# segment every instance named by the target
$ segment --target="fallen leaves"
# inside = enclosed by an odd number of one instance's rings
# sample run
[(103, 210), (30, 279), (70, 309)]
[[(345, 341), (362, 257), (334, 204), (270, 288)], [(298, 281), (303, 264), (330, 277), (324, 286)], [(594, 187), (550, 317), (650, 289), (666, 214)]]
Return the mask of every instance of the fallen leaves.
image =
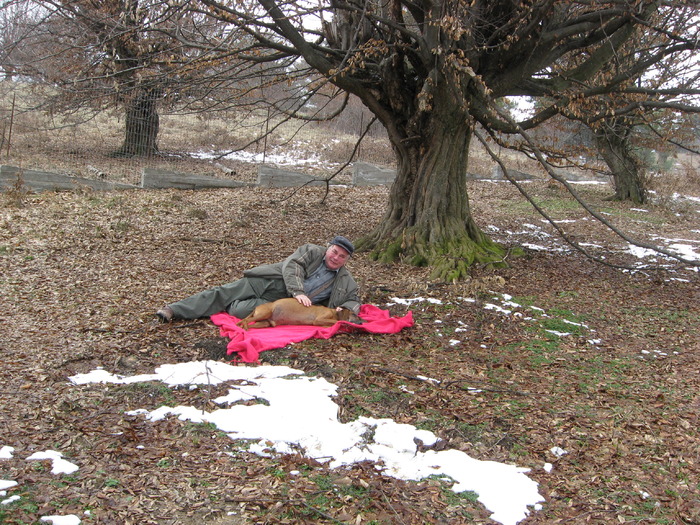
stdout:
[[(225, 342), (208, 320), (161, 325), (153, 322), (153, 312), (163, 304), (239, 276), (248, 267), (281, 259), (303, 242), (325, 242), (338, 232), (357, 239), (379, 221), (387, 194), (385, 188), (334, 189), (327, 206), (318, 204), (316, 190), (306, 190), (287, 200), (283, 190), (145, 191), (104, 194), (81, 193), (29, 195), (23, 209), (1, 209), (0, 254), (0, 347), (2, 351), (0, 444), (16, 447), (14, 458), (0, 461), (0, 478), (17, 480), (25, 505), (0, 508), (6, 523), (35, 522), (41, 514), (91, 511), (95, 523), (370, 523), (489, 523), (488, 512), (475, 502), (454, 496), (446, 479), (409, 483), (385, 477), (371, 463), (333, 471), (300, 455), (265, 458), (246, 453), (244, 445), (209, 427), (170, 419), (152, 424), (125, 411), (178, 403), (211, 408), (211, 400), (227, 391), (224, 386), (201, 390), (68, 385), (67, 377), (101, 367), (118, 374), (150, 373), (157, 365), (206, 358), (225, 359)], [(360, 281), (365, 301), (385, 307), (392, 297), (428, 296), (443, 304), (413, 304), (415, 328), (387, 336), (349, 334), (263, 353), (263, 362), (287, 364), (324, 377), (340, 386), (337, 400), (343, 421), (362, 415), (391, 418), (437, 432), (442, 447), (456, 448), (479, 458), (528, 466), (548, 502), (525, 523), (584, 523), (699, 520), (698, 509), (700, 389), (697, 344), (700, 334), (696, 275), (688, 281), (661, 285), (642, 274), (622, 274), (571, 255), (535, 253), (494, 274), (476, 269), (472, 284), (450, 285), (428, 282), (426, 269), (374, 263), (360, 252), (349, 265)], [(540, 336), (528, 311), (516, 317), (482, 308), (502, 291), (547, 311), (564, 309), (584, 316), (593, 333), (530, 345)], [(485, 223), (518, 226), (523, 218), (510, 216), (502, 203), (512, 198), (510, 188), (483, 184), (472, 189), (475, 212)], [(70, 477), (58, 477), (24, 459), (33, 452), (55, 448), (81, 467)], [(675, 236), (691, 236), (691, 224), (674, 223)], [(391, 313), (398, 316), (410, 307), (392, 304)], [(550, 452), (555, 445), (569, 452), (558, 458)], [(206, 210), (207, 219), (197, 219), (191, 210)]]

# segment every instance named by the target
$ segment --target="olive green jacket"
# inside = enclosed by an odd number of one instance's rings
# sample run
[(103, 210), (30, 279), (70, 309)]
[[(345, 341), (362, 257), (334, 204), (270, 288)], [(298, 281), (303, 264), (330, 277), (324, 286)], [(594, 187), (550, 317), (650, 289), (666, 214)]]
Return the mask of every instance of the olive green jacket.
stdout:
[[(305, 244), (300, 247), (284, 261), (272, 264), (261, 265), (243, 272), (244, 277), (253, 277), (275, 279), (283, 279), (288, 292), (292, 297), (304, 293), (304, 280), (310, 276), (323, 262), (327, 248), (319, 245), (311, 244)], [(360, 305), (357, 283), (344, 265), (338, 271), (333, 284), (331, 294), (326, 305), (331, 308), (343, 307), (359, 313)]]

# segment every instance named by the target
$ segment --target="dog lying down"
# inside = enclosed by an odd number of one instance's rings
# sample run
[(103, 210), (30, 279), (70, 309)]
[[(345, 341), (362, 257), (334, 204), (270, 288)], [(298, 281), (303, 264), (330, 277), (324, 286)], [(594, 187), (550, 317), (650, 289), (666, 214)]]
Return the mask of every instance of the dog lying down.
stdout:
[(346, 321), (358, 324), (365, 322), (351, 310), (342, 308), (340, 311), (320, 305), (314, 305), (307, 307), (301, 304), (295, 298), (285, 298), (257, 306), (250, 315), (235, 324), (243, 329), (273, 327), (279, 325), (308, 325), (326, 327), (332, 326), (339, 321)]

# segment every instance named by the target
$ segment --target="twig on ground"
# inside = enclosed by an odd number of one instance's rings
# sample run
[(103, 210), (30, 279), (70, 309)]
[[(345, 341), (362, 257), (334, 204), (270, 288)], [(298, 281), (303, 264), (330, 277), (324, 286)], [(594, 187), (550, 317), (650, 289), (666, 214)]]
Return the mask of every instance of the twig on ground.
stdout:
[(179, 240), (189, 242), (215, 243), (224, 244), (234, 244), (237, 248), (241, 248), (252, 244), (252, 242), (248, 242), (240, 244), (228, 239), (223, 238), (221, 239), (216, 239), (201, 237), (181, 237)]
[(198, 320), (193, 322), (184, 324), (162, 323), (158, 322), (159, 327), (160, 325), (173, 329), (177, 329), (177, 330), (191, 327), (200, 325), (206, 322), (206, 320), (201, 319), (203, 320)]
[[(295, 502), (301, 504), (310, 510), (318, 514), (324, 518), (333, 522), (340, 525), (344, 525), (343, 522), (336, 519), (328, 514), (313, 506), (304, 501), (299, 501)], [(294, 501), (290, 501), (289, 503), (295, 503)]]
[(383, 490), (379, 489), (382, 495), (382, 497), (386, 505), (393, 513), (399, 524), (400, 523), (405, 524), (405, 521), (401, 519), (401, 517), (396, 510), (392, 504), (390, 500), (386, 494)]
[[(446, 381), (435, 379), (430, 379), (403, 373), (399, 371), (374, 365), (370, 366), (379, 371), (401, 376), (412, 380), (431, 383), (444, 388), (458, 384), (467, 383), (485, 385), (486, 383), (479, 381), (464, 379), (462, 380)], [(477, 389), (495, 393), (507, 393), (515, 395), (530, 396), (530, 393), (509, 389), (497, 389), (481, 386)]]
[(313, 506), (302, 500), (286, 500), (279, 498), (269, 498), (247, 497), (227, 497), (223, 500), (229, 503), (283, 503), (289, 505), (301, 505), (316, 513), (320, 516), (336, 524), (343, 525), (343, 522), (338, 520), (330, 515)]

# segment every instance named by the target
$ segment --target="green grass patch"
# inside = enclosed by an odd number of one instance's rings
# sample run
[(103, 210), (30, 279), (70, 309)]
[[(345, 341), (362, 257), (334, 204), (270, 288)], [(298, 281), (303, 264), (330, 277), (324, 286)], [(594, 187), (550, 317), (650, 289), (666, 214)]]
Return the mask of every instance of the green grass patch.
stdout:
[(474, 443), (475, 442), (480, 442), (485, 434), (487, 433), (488, 428), (485, 423), (473, 424), (461, 421), (456, 423), (455, 429), (465, 441)]
[(109, 488), (115, 488), (119, 486), (120, 485), (120, 481), (116, 479), (112, 478), (108, 478), (104, 480), (103, 485), (104, 487)]
[(173, 465), (173, 460), (170, 458), (162, 458), (155, 464), (160, 468), (165, 468), (169, 467)]
[(315, 483), (319, 490), (326, 491), (332, 490), (334, 488), (334, 484), (332, 478), (328, 475), (320, 475), (316, 476), (309, 477)]
[(189, 437), (194, 445), (198, 445), (205, 439), (211, 439), (215, 437), (228, 438), (228, 434), (226, 432), (219, 430), (215, 424), (207, 422), (200, 423), (186, 422), (183, 427), (184, 434)]
[(159, 382), (140, 382), (123, 385), (119, 385), (110, 391), (110, 395), (124, 395), (139, 399), (147, 399), (154, 400), (162, 405), (169, 406), (174, 406), (178, 403), (171, 388), (164, 384)]
[[(524, 360), (534, 367), (538, 367), (552, 363), (556, 358), (560, 352), (560, 337), (553, 334), (547, 333), (540, 327), (536, 326), (531, 328), (535, 336), (524, 341), (510, 344), (499, 349), (508, 354), (517, 356), (518, 361)], [(508, 369), (499, 366), (491, 369), (490, 372), (495, 377), (502, 373), (509, 373)]]
[(432, 432), (437, 432), (442, 429), (455, 427), (455, 420), (451, 417), (445, 416), (440, 411), (428, 408), (426, 408), (422, 413), (419, 421), (415, 425), (416, 428), (420, 430), (426, 430)]
[(188, 433), (195, 435), (202, 435), (204, 436), (219, 432), (218, 427), (214, 423), (206, 422), (196, 423), (190, 422), (186, 422), (183, 428)]
[(616, 217), (624, 219), (647, 223), (652, 225), (659, 226), (666, 224), (668, 221), (662, 216), (658, 214), (649, 213), (637, 211), (630, 209), (624, 209), (606, 208), (602, 211)]
[(110, 225), (110, 229), (116, 232), (123, 233), (130, 231), (133, 227), (132, 223), (127, 220), (117, 220)]
[[(567, 370), (577, 378), (577, 391), (583, 394), (594, 395), (600, 392), (605, 392), (609, 395), (615, 397), (634, 400), (638, 398), (638, 394), (634, 390), (630, 390), (629, 378), (634, 368), (644, 363), (628, 357), (613, 357), (597, 355), (583, 355), (567, 364)], [(654, 385), (649, 383), (649, 389), (653, 389)], [(637, 389), (643, 386), (636, 383)]]
[(373, 386), (362, 389), (357, 389), (353, 391), (353, 396), (356, 400), (374, 405), (381, 405), (385, 406), (389, 405), (393, 405), (399, 402), (404, 397), (408, 395), (400, 392), (387, 391), (386, 387), (382, 386)]
[(536, 305), (538, 299), (534, 296), (516, 296), (511, 299), (511, 301), (520, 305), (524, 307), (528, 307)]
[(443, 494), (448, 504), (454, 506), (459, 506), (465, 504), (478, 504), (478, 495), (476, 492), (472, 491), (455, 492), (450, 489), (444, 489)]
[(559, 318), (548, 318), (540, 320), (540, 326), (545, 332), (543, 335), (549, 339), (557, 335), (550, 332), (564, 333), (579, 336), (584, 335), (585, 329), (581, 324), (573, 322), (567, 322), (567, 320)]
[(277, 465), (272, 465), (267, 469), (267, 473), (273, 477), (281, 480), (286, 478), (287, 477), (287, 473)]

